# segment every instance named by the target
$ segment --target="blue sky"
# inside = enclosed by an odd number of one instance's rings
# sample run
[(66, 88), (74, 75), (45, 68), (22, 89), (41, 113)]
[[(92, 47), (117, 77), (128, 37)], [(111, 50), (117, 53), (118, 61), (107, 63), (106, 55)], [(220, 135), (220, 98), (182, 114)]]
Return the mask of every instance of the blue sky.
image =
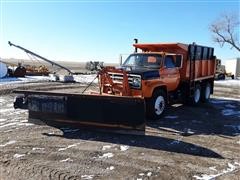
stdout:
[(177, 42), (190, 43), (195, 42), (198, 44), (215, 47), (215, 53), (218, 57), (223, 59), (236, 57), (240, 55), (228, 46), (221, 48), (216, 44), (212, 42), (211, 35), (208, 28), (210, 23), (223, 13), (232, 11), (240, 13), (239, 1), (159, 1), (106, 1), (76, 1), (26, 1), (0, 0), (1, 9), (0, 48), (0, 57), (29, 58), (24, 52), (7, 45), (7, 41), (11, 41), (50, 59), (57, 60), (82, 61), (97, 60), (95, 61), (118, 62), (119, 54), (124, 53), (128, 54), (133, 51), (132, 43), (134, 38), (138, 38), (140, 42), (146, 43), (167, 42)]

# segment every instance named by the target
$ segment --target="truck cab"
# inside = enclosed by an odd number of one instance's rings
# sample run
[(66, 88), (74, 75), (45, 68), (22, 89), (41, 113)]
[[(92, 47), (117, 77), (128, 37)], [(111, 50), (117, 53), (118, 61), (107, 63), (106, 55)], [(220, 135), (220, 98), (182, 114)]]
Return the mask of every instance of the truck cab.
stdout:
[(140, 94), (144, 97), (151, 97), (151, 95), (154, 89), (161, 86), (165, 87), (167, 91), (173, 91), (178, 87), (180, 80), (179, 67), (176, 66), (177, 56), (176, 54), (171, 54), (155, 52), (150, 52), (152, 53), (135, 53), (130, 55), (123, 64), (122, 67), (125, 70), (130, 74), (133, 74), (140, 75), (141, 79), (140, 80), (136, 80), (134, 79), (133, 83), (130, 83), (134, 86), (132, 87), (138, 88), (142, 87), (142, 94)]

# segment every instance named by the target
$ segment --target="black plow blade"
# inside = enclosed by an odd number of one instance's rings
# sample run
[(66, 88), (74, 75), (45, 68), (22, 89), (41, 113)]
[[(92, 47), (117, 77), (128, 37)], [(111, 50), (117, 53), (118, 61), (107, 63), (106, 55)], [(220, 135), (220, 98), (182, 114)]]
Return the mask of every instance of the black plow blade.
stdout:
[[(76, 128), (80, 127), (96, 129), (103, 130), (109, 130), (113, 132), (127, 133), (134, 134), (144, 134), (145, 130), (145, 106), (143, 98), (133, 97), (112, 96), (94, 95), (69, 94), (57, 93), (28, 91), (20, 91), (27, 95), (28, 108), (29, 112), (29, 122), (39, 122), (39, 120), (51, 126), (62, 127), (71, 127)], [(15, 92), (20, 93), (18, 91)]]

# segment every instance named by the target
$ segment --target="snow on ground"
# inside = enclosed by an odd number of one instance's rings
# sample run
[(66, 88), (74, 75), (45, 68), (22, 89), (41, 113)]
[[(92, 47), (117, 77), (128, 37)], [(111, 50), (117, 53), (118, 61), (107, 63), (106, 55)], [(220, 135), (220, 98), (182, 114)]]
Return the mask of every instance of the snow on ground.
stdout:
[(129, 146), (125, 145), (121, 145), (120, 148), (121, 151), (125, 151), (129, 149)]
[[(1, 118), (0, 121), (0, 131), (3, 131), (7, 129), (10, 129), (22, 126), (29, 126), (34, 125), (30, 123), (29, 124), (27, 119), (24, 119), (20, 116), (17, 115), (22, 114), (27, 114), (27, 110), (15, 109), (12, 107), (10, 108), (4, 108), (0, 109), (0, 116), (8, 114), (8, 117), (6, 118)], [(2, 106), (1, 102), (0, 105), (1, 106)]]
[(103, 152), (104, 151), (111, 148), (111, 145), (104, 145), (102, 148)]
[(70, 145), (64, 148), (59, 148), (58, 151), (63, 151), (76, 146), (80, 143), (76, 143), (71, 145)]
[(89, 83), (93, 81), (95, 83), (99, 82), (98, 81), (97, 75), (96, 74), (93, 74), (89, 75), (73, 75), (74, 79), (76, 82), (85, 83)]
[(233, 80), (224, 80), (214, 81), (215, 86), (216, 85), (220, 85), (232, 87), (234, 86), (235, 87), (239, 87), (240, 89), (240, 80), (235, 79)]
[(16, 143), (16, 141), (14, 140), (10, 140), (12, 141), (7, 142), (4, 144), (0, 144), (0, 147), (4, 147), (8, 145), (10, 145)]
[(25, 156), (25, 154), (14, 154), (13, 158), (14, 157), (15, 158), (19, 158)]
[(94, 175), (82, 175), (81, 178), (85, 180), (92, 179), (93, 179)]
[(46, 148), (33, 147), (32, 150), (32, 151), (43, 150)]
[(60, 162), (72, 162), (74, 161), (70, 158), (66, 158), (68, 159), (60, 160)]
[[(34, 82), (51, 81), (53, 80), (53, 78), (49, 76), (28, 76), (24, 77), (20, 77), (18, 78), (14, 77), (0, 78), (0, 87), (7, 84), (14, 84), (25, 83)], [(89, 83), (93, 81), (95, 83), (99, 82), (97, 81), (99, 80), (95, 77), (98, 75), (94, 74), (90, 74), (92, 75), (73, 75), (74, 81), (81, 83)]]
[(22, 83), (33, 82), (48, 81), (50, 80), (50, 77), (48, 76), (27, 76), (25, 77), (18, 77), (20, 78), (13, 77), (1, 78), (0, 81), (0, 86), (8, 84), (13, 84)]
[(110, 166), (110, 167), (105, 168), (108, 170), (114, 170), (116, 168), (114, 166)]
[(98, 158), (102, 159), (103, 158), (110, 158), (114, 156), (114, 154), (112, 153), (104, 153), (103, 155), (98, 157)]
[(239, 117), (240, 117), (240, 111), (237, 111), (233, 109), (224, 109), (223, 111), (222, 109), (222, 114), (225, 116), (231, 116), (235, 115)]
[[(225, 174), (227, 174), (236, 170), (240, 168), (240, 163), (236, 162), (233, 163), (235, 164), (228, 163), (228, 165), (227, 169), (223, 169), (222, 171), (216, 174), (201, 174), (201, 176), (194, 175), (193, 177), (198, 180), (211, 180), (216, 178), (217, 177), (221, 176)], [(216, 170), (215, 168), (214, 170)]]

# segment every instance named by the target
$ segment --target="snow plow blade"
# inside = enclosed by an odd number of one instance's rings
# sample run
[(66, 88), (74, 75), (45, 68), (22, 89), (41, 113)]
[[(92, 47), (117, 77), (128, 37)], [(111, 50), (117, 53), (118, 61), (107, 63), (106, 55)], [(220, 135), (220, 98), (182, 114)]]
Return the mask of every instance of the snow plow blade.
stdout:
[[(15, 91), (15, 93), (24, 94), (24, 97), (19, 95), (20, 100), (17, 98), (14, 104), (15, 108), (29, 109), (29, 122), (37, 124), (40, 122), (42, 122), (48, 125), (58, 127), (69, 127), (78, 128), (80, 127), (109, 130), (118, 132), (119, 131), (128, 131), (125, 133), (133, 133), (133, 134), (145, 132), (145, 108), (144, 99), (139, 97), (112, 96), (98, 95), (92, 95), (72, 94), (48, 92), (36, 91)], [(23, 102), (26, 103), (22, 105), (18, 102)]]

